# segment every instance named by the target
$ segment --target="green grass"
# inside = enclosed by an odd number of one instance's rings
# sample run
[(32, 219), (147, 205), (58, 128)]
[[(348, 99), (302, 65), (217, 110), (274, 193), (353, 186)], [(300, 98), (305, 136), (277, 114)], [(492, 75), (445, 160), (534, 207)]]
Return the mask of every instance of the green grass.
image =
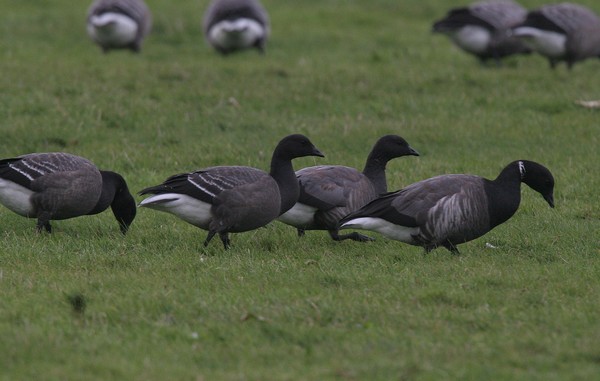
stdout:
[[(361, 167), (372, 144), (382, 134), (395, 133), (404, 137), (422, 156), (399, 159), (387, 165), (390, 190), (442, 173), (471, 173), (494, 178), (507, 163), (517, 159), (535, 159), (550, 168), (556, 177), (556, 209), (550, 209), (539, 195), (524, 185), (522, 206), (513, 218), (484, 237), (461, 246), (461, 257), (453, 257), (441, 248), (424, 257), (421, 249), (379, 237), (372, 243), (332, 242), (324, 232), (310, 232), (299, 240), (292, 228), (276, 222), (256, 231), (233, 235), (231, 251), (225, 252), (217, 239), (203, 249), (205, 232), (163, 213), (140, 209), (129, 235), (121, 237), (111, 213), (53, 223), (54, 234), (34, 234), (34, 223), (0, 207), (0, 379), (267, 380), (432, 380), (449, 379), (540, 380), (597, 379), (600, 372), (600, 292), (599, 113), (573, 104), (576, 99), (600, 99), (599, 60), (588, 60), (568, 72), (563, 65), (553, 72), (539, 56), (509, 58), (501, 68), (483, 66), (428, 29), (454, 3), (448, 0), (402, 1), (264, 1), (272, 16), (273, 36), (263, 57), (251, 51), (222, 59), (204, 44), (199, 25), (205, 2), (147, 1), (154, 12), (154, 30), (138, 56), (119, 51), (104, 56), (85, 36), (84, 17), (87, 5), (66, 1), (0, 1), (0, 158), (32, 152), (66, 151), (88, 157), (101, 167), (122, 173), (133, 192), (166, 179), (167, 175), (213, 165), (242, 164), (267, 169), (272, 149), (283, 135), (298, 132), (308, 135), (327, 157), (296, 159), (295, 168), (326, 162)], [(77, 313), (68, 299), (81, 295), (86, 308)], [(579, 1), (600, 11), (593, 0)], [(531, 8), (542, 2), (526, 1)]]

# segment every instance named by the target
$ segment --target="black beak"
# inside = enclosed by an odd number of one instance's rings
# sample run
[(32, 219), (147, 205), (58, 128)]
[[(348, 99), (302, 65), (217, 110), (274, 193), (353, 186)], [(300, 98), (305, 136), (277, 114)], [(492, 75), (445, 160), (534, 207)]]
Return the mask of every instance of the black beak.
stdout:
[(554, 208), (554, 201), (553, 194), (547, 194), (549, 195), (545, 195), (544, 198), (547, 202), (551, 208)]
[(312, 155), (315, 156), (321, 157), (325, 157), (323, 153), (315, 147), (313, 150)]
[(413, 148), (409, 146), (409, 155), (418, 156), (419, 156), (421, 155), (417, 152), (419, 151), (414, 150)]

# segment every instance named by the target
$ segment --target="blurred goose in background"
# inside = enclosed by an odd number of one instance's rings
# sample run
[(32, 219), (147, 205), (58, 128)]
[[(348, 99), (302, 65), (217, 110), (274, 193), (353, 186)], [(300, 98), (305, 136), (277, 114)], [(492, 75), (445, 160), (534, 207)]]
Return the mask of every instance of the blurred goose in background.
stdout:
[(33, 153), (18, 157), (0, 160), (0, 203), (12, 211), (24, 217), (37, 218), (37, 230), (51, 232), (50, 221), (66, 219), (80, 216), (97, 214), (105, 210), (110, 206), (123, 234), (126, 233), (136, 214), (136, 204), (122, 176), (112, 171), (101, 171), (87, 159), (67, 153)]
[(394, 158), (408, 155), (419, 156), (418, 152), (413, 149), (402, 137), (395, 135), (387, 135), (380, 138), (371, 150), (362, 173), (354, 168), (336, 165), (326, 165), (303, 168), (295, 173), (300, 184), (300, 196), (295, 205), (288, 211), (279, 217), (280, 221), (297, 228), (299, 237), (303, 235), (305, 230), (327, 230), (332, 238), (337, 241), (348, 239), (359, 241), (367, 241), (372, 239), (356, 232), (339, 236), (338, 225), (339, 220), (349, 213), (356, 210), (383, 193), (387, 192), (387, 184), (385, 172), (387, 163)]
[(459, 48), (478, 57), (482, 63), (490, 59), (495, 60), (497, 64), (501, 64), (501, 58), (515, 54), (523, 54), (530, 53), (530, 49), (520, 40), (510, 35), (510, 28), (524, 21), (528, 11), (518, 4), (510, 0), (493, 0), (474, 3), (468, 6), (451, 9), (444, 19), (434, 22), (433, 31), (447, 35)]
[(250, 48), (257, 48), (261, 53), (265, 53), (265, 45), (270, 33), (269, 19), (266, 11), (258, 0), (213, 0), (208, 7), (205, 13), (203, 21), (203, 28), (205, 37), (210, 45), (222, 54), (226, 55), (233, 52)]
[(525, 21), (513, 29), (513, 35), (521, 39), (538, 53), (548, 58), (551, 68), (555, 68), (558, 62), (565, 61), (569, 70), (577, 62), (592, 57), (600, 57), (600, 18), (591, 10), (583, 6), (571, 3), (559, 3), (561, 4), (546, 5), (529, 12)]
[(241, 166), (224, 166), (210, 167), (193, 172), (174, 175), (161, 184), (143, 189), (139, 195), (153, 194), (140, 203), (140, 207), (146, 207), (173, 214), (187, 222), (209, 232), (203, 246), (207, 246), (214, 235), (218, 233), (226, 250), (230, 245), (229, 234), (253, 230), (266, 225), (291, 208), (298, 198), (300, 190), (291, 162), (292, 159), (307, 156), (324, 156), (305, 135), (295, 134), (283, 138), (274, 150), (269, 174), (256, 168)]
[(135, 52), (139, 52), (144, 38), (149, 34), (151, 27), (151, 13), (143, 0), (96, 0), (91, 5), (88, 11), (87, 22), (87, 30), (88, 34), (93, 41), (100, 46), (105, 53), (112, 49), (129, 49)]
[(509, 219), (518, 209), (521, 197), (520, 188), (521, 181), (541, 194), (550, 206), (554, 207), (553, 191), (554, 187), (554, 178), (548, 169), (536, 162), (520, 160), (511, 163), (504, 168), (495, 180), (490, 180), (477, 176), (461, 174), (442, 175), (415, 183), (401, 190), (383, 195), (357, 211), (351, 213), (340, 221), (341, 228), (359, 228), (378, 232), (389, 238), (417, 246), (422, 246), (428, 252), (440, 246), (447, 248), (454, 254), (459, 254), (457, 245), (478, 238)]

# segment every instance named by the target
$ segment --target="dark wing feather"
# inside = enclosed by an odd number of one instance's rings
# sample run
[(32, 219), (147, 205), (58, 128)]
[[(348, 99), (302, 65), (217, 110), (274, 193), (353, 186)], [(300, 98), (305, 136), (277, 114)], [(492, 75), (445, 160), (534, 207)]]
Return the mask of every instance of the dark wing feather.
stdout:
[(597, 15), (585, 7), (575, 4), (565, 3), (560, 4), (548, 5), (540, 8), (538, 12), (556, 25), (561, 30), (568, 34), (577, 32), (579, 30), (584, 29), (592, 25), (597, 25), (600, 21)]
[(267, 12), (259, 2), (255, 0), (215, 0), (209, 5), (204, 18), (204, 32), (208, 31), (214, 24), (224, 20), (240, 18), (247, 18), (255, 20), (264, 26), (268, 26), (269, 22)]
[(138, 37), (139, 38), (149, 33), (151, 26), (151, 14), (148, 8), (144, 2), (140, 0), (99, 0), (92, 4), (88, 12), (88, 18), (94, 15), (99, 15), (108, 12), (112, 12), (124, 14), (131, 18), (139, 24)]
[(416, 218), (425, 211), (427, 211), (436, 206), (441, 199), (460, 193), (465, 186), (470, 186), (471, 183), (482, 181), (479, 177), (467, 175), (456, 174), (450, 174), (433, 177), (410, 185), (398, 192), (392, 203), (393, 208), (402, 214)]
[(449, 11), (446, 17), (438, 21), (434, 25), (434, 30), (438, 31), (449, 30), (457, 30), (467, 25), (477, 25), (492, 31), (495, 27), (487, 21), (476, 16), (467, 8), (454, 8)]
[(149, 194), (154, 194), (177, 193), (187, 195), (208, 203), (213, 203), (214, 198), (224, 190), (231, 189), (241, 185), (253, 183), (269, 175), (263, 171), (251, 167), (237, 166), (224, 166), (222, 167), (212, 167), (189, 173), (178, 174), (170, 177), (161, 184), (153, 187), (146, 188), (139, 192), (140, 195)]
[(56, 172), (78, 171), (86, 168), (97, 170), (93, 163), (86, 159), (66, 153), (38, 153), (34, 154), (30, 154), (15, 158), (4, 159), (0, 161), (0, 177), (7, 179), (27, 188), (31, 189), (32, 182), (41, 177)]
[(367, 217), (380, 218), (394, 223), (400, 225), (410, 227), (416, 227), (418, 225), (414, 217), (399, 212), (393, 205), (394, 201), (399, 197), (402, 197), (404, 190), (394, 191), (382, 195), (367, 204), (358, 210), (349, 214), (340, 220), (339, 225), (356, 218)]
[(321, 210), (327, 210), (337, 207), (342, 207), (347, 205), (350, 197), (358, 188), (364, 184), (365, 176), (354, 168), (339, 166), (315, 166), (298, 170), (296, 174), (300, 184), (300, 196), (298, 202), (315, 207)]
[(17, 170), (13, 167), (14, 163), (18, 163), (22, 158), (10, 158), (6, 159), (0, 160), (0, 178), (7, 180), (22, 186), (26, 188), (31, 189), (31, 183), (32, 179), (31, 176), (28, 176), (20, 171)]
[(517, 3), (510, 1), (486, 1), (473, 4), (469, 9), (472, 15), (490, 24), (495, 30), (501, 30), (510, 28), (521, 22), (526, 18), (527, 10)]

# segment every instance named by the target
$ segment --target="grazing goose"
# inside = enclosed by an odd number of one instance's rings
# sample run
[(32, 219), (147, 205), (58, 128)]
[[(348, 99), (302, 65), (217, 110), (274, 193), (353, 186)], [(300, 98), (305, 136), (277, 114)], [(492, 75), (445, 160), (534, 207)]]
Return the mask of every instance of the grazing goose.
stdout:
[(204, 16), (203, 23), (203, 28), (205, 36), (209, 44), (219, 52), (224, 55), (234, 52), (250, 48), (256, 48), (263, 54), (265, 50), (265, 45), (270, 32), (269, 20), (267, 12), (258, 0), (213, 0), (207, 9)]
[(515, 54), (529, 53), (530, 49), (521, 41), (516, 38), (510, 36), (510, 28), (523, 21), (527, 14), (526, 9), (511, 0), (493, 0), (473, 3), (469, 6), (451, 9), (444, 18), (434, 23), (432, 31), (447, 35), (457, 46), (467, 52), (476, 56), (484, 63), (489, 59), (494, 59), (498, 65), (503, 57)]
[(478, 176), (459, 174), (442, 175), (415, 183), (401, 190), (383, 195), (355, 212), (351, 213), (340, 221), (341, 228), (358, 228), (376, 231), (392, 239), (424, 247), (427, 253), (439, 246), (445, 247), (454, 254), (460, 254), (456, 245), (478, 238), (509, 219), (518, 209), (520, 202), (520, 184), (523, 182), (541, 194), (551, 207), (554, 207), (553, 195), (554, 179), (549, 170), (540, 164), (531, 161), (519, 160), (507, 165), (495, 180), (489, 180)]
[(0, 203), (19, 215), (37, 219), (37, 230), (41, 232), (42, 228), (51, 233), (50, 221), (100, 213), (111, 206), (113, 213), (119, 224), (121, 232), (125, 235), (136, 214), (136, 205), (124, 179), (117, 172), (101, 171), (87, 159), (67, 153), (33, 153), (14, 158), (0, 160)]
[(288, 211), (279, 217), (280, 221), (297, 228), (299, 237), (303, 235), (305, 230), (327, 230), (332, 238), (337, 241), (348, 239), (359, 241), (367, 241), (372, 239), (355, 232), (340, 236), (337, 225), (340, 219), (349, 213), (358, 209), (379, 195), (387, 191), (387, 185), (385, 173), (386, 165), (391, 159), (407, 155), (419, 155), (404, 139), (396, 135), (388, 135), (380, 138), (375, 144), (368, 157), (362, 173), (355, 169), (345, 166), (327, 165), (304, 168), (296, 172), (300, 185), (300, 195), (297, 203)]
[(174, 175), (159, 185), (143, 189), (139, 195), (153, 194), (141, 202), (140, 206), (171, 213), (191, 224), (209, 232), (203, 246), (207, 246), (217, 232), (226, 250), (230, 247), (230, 240), (228, 234), (248, 231), (264, 226), (292, 207), (298, 198), (299, 186), (291, 163), (292, 159), (305, 156), (324, 156), (304, 135), (295, 134), (288, 136), (281, 140), (275, 149), (272, 156), (270, 174), (255, 168), (240, 166), (224, 166), (210, 167), (193, 172)]
[(561, 61), (565, 61), (569, 70), (577, 62), (592, 57), (600, 57), (600, 19), (594, 12), (580, 5), (569, 3), (559, 3), (561, 4), (546, 5), (528, 13), (527, 17), (523, 23), (513, 29), (514, 36), (520, 38), (538, 53), (548, 58), (551, 68), (555, 68), (556, 64)]
[(103, 52), (105, 53), (112, 49), (129, 49), (135, 52), (140, 52), (142, 41), (149, 34), (151, 27), (151, 13), (143, 0), (97, 0), (93, 2), (88, 11), (87, 22), (87, 30), (88, 34), (93, 41), (100, 46)]

